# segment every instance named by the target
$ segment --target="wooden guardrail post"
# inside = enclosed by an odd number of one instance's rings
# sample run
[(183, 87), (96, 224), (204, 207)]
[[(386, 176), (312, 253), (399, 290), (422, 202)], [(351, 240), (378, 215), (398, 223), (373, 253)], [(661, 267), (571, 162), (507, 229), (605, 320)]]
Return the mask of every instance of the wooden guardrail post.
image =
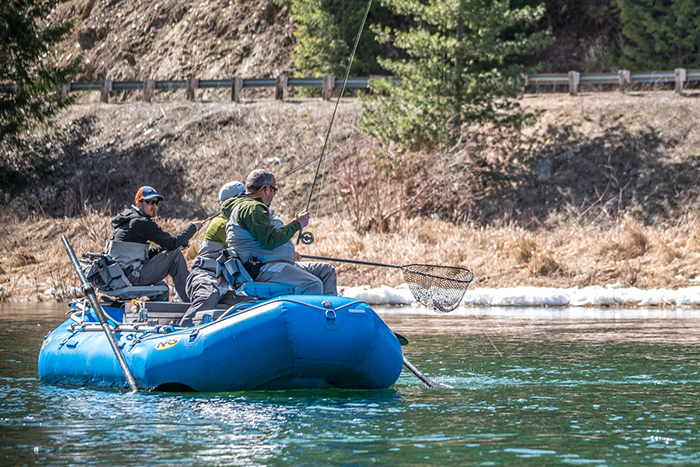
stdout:
[(199, 86), (199, 79), (193, 77), (189, 75), (186, 80), (186, 99), (192, 101), (195, 99), (195, 91)]
[(103, 79), (100, 84), (100, 93), (101, 91), (100, 101), (104, 103), (108, 103), (110, 93), (113, 89), (113, 84), (112, 80), (107, 79)]
[(71, 85), (70, 83), (66, 84), (62, 84), (61, 87), (60, 96), (61, 100), (66, 100), (70, 91)]
[(625, 93), (628, 89), (631, 84), (631, 76), (629, 70), (618, 70), (618, 76), (619, 88), (621, 92)]
[(580, 73), (575, 71), (568, 71), (568, 77), (569, 91), (570, 95), (575, 96), (578, 94), (578, 89), (580, 82)]
[(279, 75), (277, 79), (275, 93), (275, 100), (284, 100), (284, 92), (288, 85), (288, 77), (283, 75)]
[(231, 98), (233, 102), (238, 103), (240, 100), (242, 90), (243, 86), (243, 78), (237, 77), (232, 78), (231, 94)]
[(155, 90), (155, 84), (156, 84), (155, 80), (150, 79), (146, 79), (144, 80), (143, 91), (143, 97), (145, 102), (150, 102), (153, 94)]
[(677, 68), (674, 70), (675, 92), (681, 95), (683, 92), (683, 87), (687, 77), (686, 69), (682, 68)]
[(322, 99), (330, 101), (332, 97), (332, 93), (335, 88), (335, 76), (331, 75), (327, 75), (323, 77), (322, 92)]

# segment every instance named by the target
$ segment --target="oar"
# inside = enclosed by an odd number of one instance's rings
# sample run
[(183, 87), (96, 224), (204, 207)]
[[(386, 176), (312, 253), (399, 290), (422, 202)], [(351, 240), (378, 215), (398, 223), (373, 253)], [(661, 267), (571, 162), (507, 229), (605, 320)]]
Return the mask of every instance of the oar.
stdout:
[(454, 389), (454, 387), (444, 384), (435, 382), (426, 377), (423, 373), (408, 360), (404, 354), (403, 359), (404, 365), (415, 375), (429, 388), (437, 388)]
[(318, 260), (384, 267), (401, 269), (410, 290), (416, 300), (426, 306), (438, 312), (448, 312), (454, 310), (460, 303), (468, 286), (473, 279), (473, 273), (466, 268), (423, 264), (413, 264), (404, 266), (389, 264), (337, 258), (303, 255), (303, 257)]
[[(439, 383), (436, 383), (428, 378), (416, 367), (403, 355), (403, 362), (406, 367), (412, 372), (429, 388), (438, 388), (455, 389), (451, 386)], [(396, 332), (393, 333), (397, 338), (401, 346), (409, 345), (408, 339)]]
[(123, 372), (130, 388), (132, 392), (138, 392), (138, 388), (134, 377), (130, 370), (107, 321), (104, 311), (98, 301), (93, 287), (87, 280), (80, 267), (79, 263), (75, 254), (65, 235), (62, 235), (61, 238), (64, 244), (66, 250), (83, 286), (83, 290), (97, 316), (98, 319)]

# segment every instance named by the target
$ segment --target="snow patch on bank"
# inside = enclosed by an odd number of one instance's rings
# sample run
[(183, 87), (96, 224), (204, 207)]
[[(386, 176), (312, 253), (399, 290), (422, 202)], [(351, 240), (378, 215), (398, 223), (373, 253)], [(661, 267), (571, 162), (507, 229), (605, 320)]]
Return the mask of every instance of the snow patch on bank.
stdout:
[[(607, 306), (621, 304), (639, 306), (669, 305), (682, 306), (700, 306), (700, 286), (677, 289), (659, 289), (645, 290), (633, 287), (629, 288), (621, 288), (614, 285), (604, 287), (594, 286), (580, 288), (576, 287), (566, 289), (523, 286), (511, 288), (477, 288), (467, 290), (461, 304), (468, 306), (566, 306), (570, 307), (585, 306)], [(341, 295), (362, 300), (371, 305), (407, 305), (414, 304), (415, 300), (405, 283), (395, 288), (384, 286), (375, 289), (365, 286), (341, 288)]]

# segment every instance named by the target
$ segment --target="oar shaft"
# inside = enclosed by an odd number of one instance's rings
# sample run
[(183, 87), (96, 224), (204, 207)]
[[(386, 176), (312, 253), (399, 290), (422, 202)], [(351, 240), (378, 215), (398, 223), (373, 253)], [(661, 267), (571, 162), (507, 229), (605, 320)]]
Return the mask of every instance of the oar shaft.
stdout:
[(306, 255), (301, 255), (305, 258), (313, 259), (317, 260), (326, 261), (339, 262), (355, 264), (374, 266), (382, 267), (397, 268), (401, 269), (402, 266), (380, 263), (363, 261), (337, 258), (316, 256)]
[(429, 388), (438, 388), (455, 389), (448, 385), (443, 384), (434, 382), (428, 378), (403, 355), (403, 362), (406, 367), (415, 375)]
[(65, 235), (62, 235), (61, 238), (64, 244), (66, 250), (83, 286), (83, 289), (103, 329), (111, 347), (115, 355), (126, 378), (128, 385), (132, 392), (138, 392), (138, 388), (134, 377), (130, 370), (107, 321), (104, 311), (98, 301), (93, 287), (87, 280), (82, 271), (76, 256)]

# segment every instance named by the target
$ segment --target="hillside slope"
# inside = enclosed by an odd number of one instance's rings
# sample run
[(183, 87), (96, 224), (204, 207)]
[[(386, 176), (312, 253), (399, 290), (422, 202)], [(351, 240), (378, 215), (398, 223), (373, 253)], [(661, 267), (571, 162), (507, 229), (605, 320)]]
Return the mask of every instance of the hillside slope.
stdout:
[(138, 0), (65, 0), (60, 3), (54, 14), (56, 20), (65, 21), (73, 18), (77, 20), (72, 36), (63, 43), (64, 53), (61, 57), (64, 61), (80, 53), (84, 55), (84, 62), (77, 77), (77, 81), (97, 81), (106, 78), (117, 81), (142, 80), (146, 78), (159, 80), (183, 79), (189, 75), (202, 79), (223, 79), (233, 77), (273, 77), (294, 71), (291, 56), (293, 45), (293, 28), (288, 10), (278, 8), (268, 0), (210, 0), (198, 2), (183, 0), (161, 0), (153, 2)]
[[(106, 78), (116, 81), (141, 81), (147, 78), (159, 80), (183, 79), (190, 75), (202, 79), (225, 79), (235, 76), (247, 78), (277, 77), (282, 74), (290, 75), (296, 70), (291, 56), (295, 44), (293, 20), (288, 8), (279, 8), (269, 0), (210, 0), (195, 2), (180, 0), (158, 0), (151, 2), (140, 0), (61, 0), (52, 18), (61, 22), (76, 18), (76, 25), (72, 35), (63, 44), (62, 62), (82, 52), (84, 60), (76, 81), (97, 81)], [(608, 0), (564, 0), (550, 3), (547, 11), (537, 28), (551, 29), (555, 42), (524, 63), (529, 66), (542, 62), (542, 70), (560, 73), (571, 70), (586, 71), (606, 71), (614, 68), (610, 53), (622, 45), (620, 26)]]

